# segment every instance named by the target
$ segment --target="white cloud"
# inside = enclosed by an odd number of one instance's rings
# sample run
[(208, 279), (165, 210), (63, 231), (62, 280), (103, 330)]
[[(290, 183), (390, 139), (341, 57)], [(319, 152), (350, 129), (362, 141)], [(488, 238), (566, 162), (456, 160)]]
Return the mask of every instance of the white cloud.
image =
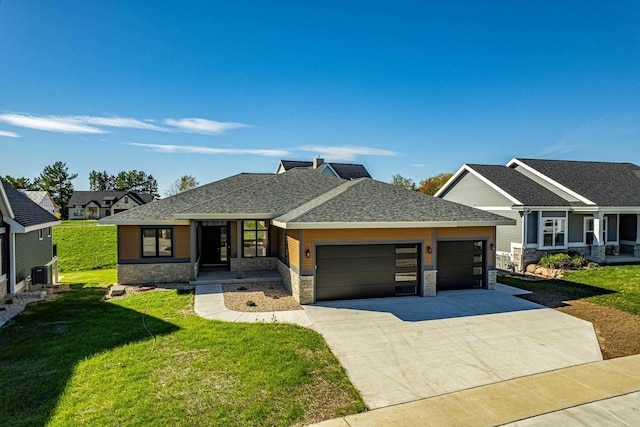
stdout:
[(181, 119), (168, 119), (164, 120), (164, 123), (186, 132), (206, 134), (221, 134), (228, 130), (249, 127), (251, 126), (242, 123), (226, 122), (221, 122), (199, 118), (185, 118)]
[(411, 167), (420, 168), (426, 167), (426, 164), (420, 163), (413, 163), (408, 165)]
[(189, 146), (171, 145), (155, 144), (129, 143), (127, 145), (146, 148), (154, 152), (173, 154), (206, 154), (210, 155), (215, 154), (220, 154), (237, 155), (248, 154), (272, 157), (281, 157), (291, 155), (291, 151), (276, 149), (246, 149), (224, 148), (217, 148), (198, 146)]
[(226, 122), (221, 122), (199, 118), (165, 119), (164, 126), (158, 124), (156, 120), (150, 119), (141, 119), (122, 117), (82, 116), (84, 115), (64, 116), (50, 115), (40, 116), (23, 113), (6, 113), (0, 115), (0, 121), (15, 126), (45, 131), (55, 132), (89, 134), (99, 134), (108, 133), (107, 128), (120, 128), (149, 130), (161, 132), (185, 132), (211, 135), (220, 134), (226, 131), (250, 126), (242, 123)]
[(106, 133), (106, 131), (93, 126), (85, 125), (69, 117), (57, 116), (34, 116), (26, 114), (0, 114), (0, 121), (7, 123), (14, 126), (54, 132), (95, 134)]
[(15, 138), (21, 137), (20, 136), (20, 135), (16, 133), (8, 131), (4, 131), (0, 130), (0, 136)]
[(355, 146), (301, 146), (297, 150), (308, 152), (312, 152), (319, 156), (324, 157), (333, 161), (341, 160), (342, 161), (350, 161), (354, 160), (359, 156), (365, 155), (380, 156), (396, 156), (398, 153), (388, 150), (369, 147)]
[(76, 122), (90, 125), (110, 127), (141, 129), (165, 132), (170, 130), (167, 128), (156, 125), (153, 120), (141, 120), (133, 118), (111, 117), (85, 116), (71, 116), (67, 119), (76, 121)]

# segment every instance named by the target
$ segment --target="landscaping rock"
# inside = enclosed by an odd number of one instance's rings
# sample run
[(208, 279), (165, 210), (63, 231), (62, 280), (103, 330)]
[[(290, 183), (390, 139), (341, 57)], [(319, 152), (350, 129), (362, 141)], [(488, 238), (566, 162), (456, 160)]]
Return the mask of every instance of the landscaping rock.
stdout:
[(126, 287), (121, 285), (115, 285), (111, 287), (109, 296), (113, 297), (118, 296), (122, 296), (126, 294)]
[(526, 268), (526, 272), (528, 273), (535, 274), (535, 272), (538, 267), (538, 265), (536, 264), (529, 264)]

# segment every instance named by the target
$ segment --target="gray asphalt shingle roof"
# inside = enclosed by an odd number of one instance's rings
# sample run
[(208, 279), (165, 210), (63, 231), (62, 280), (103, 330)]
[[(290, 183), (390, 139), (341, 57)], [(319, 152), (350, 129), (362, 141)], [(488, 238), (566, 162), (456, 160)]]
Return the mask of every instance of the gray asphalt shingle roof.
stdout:
[(513, 169), (506, 166), (496, 165), (490, 165), (468, 164), (467, 166), (474, 170), (523, 204), (529, 206), (567, 206), (569, 202), (551, 191), (522, 174)]
[[(362, 164), (339, 163), (333, 162), (326, 162), (325, 164), (330, 166), (340, 178), (349, 180), (366, 177), (371, 178), (370, 174)], [(309, 161), (285, 160), (280, 160), (281, 163), (286, 172), (294, 168), (310, 168), (313, 166), (313, 162)]]
[(513, 222), (506, 218), (473, 208), (397, 187), (368, 178), (347, 181), (309, 169), (293, 169), (283, 174), (239, 174), (192, 190), (105, 218), (102, 222), (109, 223), (181, 219), (197, 218), (201, 219), (208, 214), (218, 218), (222, 215), (244, 214), (251, 220), (253, 214), (263, 214), (270, 218), (276, 218), (280, 221), (311, 222), (448, 222)]
[(531, 167), (562, 185), (585, 197), (600, 206), (640, 206), (640, 166), (630, 163), (597, 162), (557, 160), (525, 159), (518, 158), (519, 161)]
[(313, 199), (342, 184), (344, 181), (336, 177), (320, 174), (313, 170), (296, 168), (281, 174), (272, 174), (262, 181), (241, 187), (180, 210), (180, 214), (191, 213), (205, 214), (210, 213), (257, 213), (282, 214), (308, 201)]
[(74, 191), (70, 200), (68, 206), (72, 207), (76, 205), (84, 206), (92, 201), (96, 202), (99, 206), (109, 207), (110, 205), (103, 204), (106, 201), (112, 201), (120, 198), (126, 195), (128, 195), (133, 198), (140, 204), (150, 203), (153, 199), (153, 195), (149, 194), (129, 191)]
[(223, 194), (227, 194), (248, 186), (273, 176), (275, 175), (268, 173), (260, 174), (242, 173), (227, 178), (204, 185), (188, 191), (184, 192), (140, 206), (112, 216), (106, 219), (130, 221), (141, 220), (169, 220), (174, 219), (174, 214), (184, 211), (191, 207), (212, 199), (218, 197)]
[(14, 214), (14, 220), (24, 227), (28, 227), (58, 221), (58, 219), (47, 211), (34, 202), (29, 198), (4, 181), (0, 180), (8, 200), (7, 200)]
[(323, 196), (323, 200), (313, 201), (306, 206), (302, 206), (297, 210), (275, 219), (281, 222), (316, 222), (363, 223), (434, 222), (503, 222), (508, 225), (514, 222), (509, 219), (484, 211), (417, 192), (401, 188), (371, 179), (365, 178), (346, 183), (329, 194)]

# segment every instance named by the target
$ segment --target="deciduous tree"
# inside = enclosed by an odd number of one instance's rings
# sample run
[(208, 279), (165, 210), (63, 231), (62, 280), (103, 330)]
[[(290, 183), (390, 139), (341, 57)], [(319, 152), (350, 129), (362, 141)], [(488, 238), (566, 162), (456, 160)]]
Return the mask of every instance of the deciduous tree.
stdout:
[(425, 194), (433, 195), (452, 177), (453, 173), (440, 173), (432, 177), (426, 179), (420, 182), (420, 186), (418, 187), (418, 191)]
[(184, 175), (173, 182), (165, 193), (166, 196), (170, 196), (186, 191), (190, 190), (197, 187), (199, 183), (196, 178), (190, 175)]
[(399, 187), (411, 190), (415, 190), (416, 188), (415, 183), (412, 179), (408, 178), (405, 177), (399, 174), (397, 174), (392, 176), (391, 184)]

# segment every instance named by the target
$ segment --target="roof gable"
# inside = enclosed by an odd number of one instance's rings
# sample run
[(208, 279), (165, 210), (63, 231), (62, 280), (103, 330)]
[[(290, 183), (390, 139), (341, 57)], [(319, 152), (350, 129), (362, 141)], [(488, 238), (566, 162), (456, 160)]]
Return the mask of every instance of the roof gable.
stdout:
[(7, 183), (0, 180), (7, 203), (10, 207), (11, 213), (9, 216), (22, 227), (29, 227), (47, 224), (58, 221), (58, 219), (20, 192)]
[(529, 167), (545, 177), (551, 184), (556, 183), (580, 195), (583, 199), (587, 199), (600, 206), (640, 206), (640, 166), (630, 163), (553, 160), (535, 159), (518, 159), (513, 160)]

